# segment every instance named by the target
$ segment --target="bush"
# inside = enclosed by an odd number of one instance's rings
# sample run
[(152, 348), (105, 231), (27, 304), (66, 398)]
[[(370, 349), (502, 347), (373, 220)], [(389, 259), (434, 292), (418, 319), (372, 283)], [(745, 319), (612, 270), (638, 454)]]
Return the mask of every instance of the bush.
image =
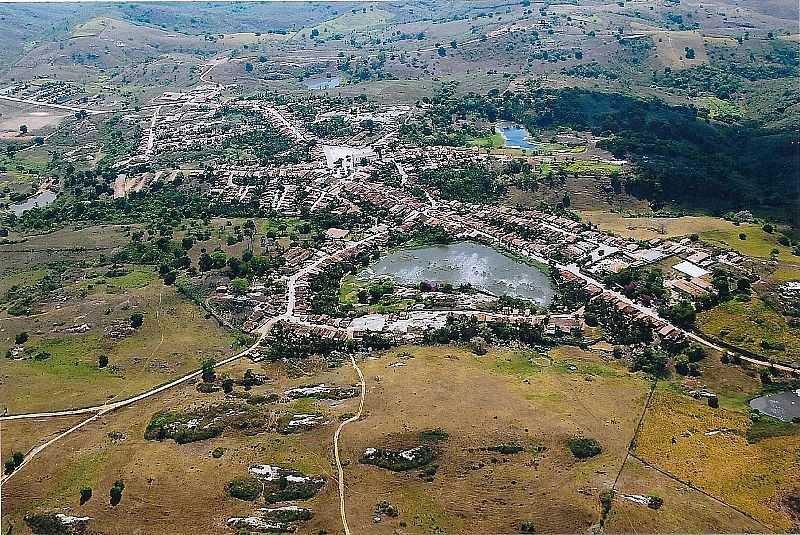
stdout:
[(57, 517), (55, 513), (46, 513), (27, 516), (23, 519), (32, 532), (37, 535), (69, 535), (73, 530), (67, 526)]
[(601, 453), (602, 449), (598, 441), (592, 438), (575, 437), (569, 440), (568, 446), (574, 457), (578, 459), (585, 459), (593, 457)]
[(648, 503), (648, 507), (655, 510), (659, 509), (663, 505), (664, 501), (660, 496), (653, 494), (648, 495), (649, 500)]
[(232, 480), (227, 485), (227, 491), (229, 495), (240, 500), (253, 501), (260, 497), (262, 490), (262, 483), (257, 479), (250, 476), (243, 476)]
[(132, 328), (137, 329), (142, 326), (143, 322), (143, 316), (142, 314), (137, 312), (130, 315), (130, 324)]
[(100, 355), (98, 358), (98, 367), (100, 368), (104, 368), (108, 365), (109, 361), (109, 359), (107, 355)]
[(217, 459), (221, 458), (224, 454), (224, 449), (220, 447), (217, 447), (212, 450), (211, 454), (213, 458)]
[(93, 491), (91, 487), (87, 486), (83, 486), (80, 490), (80, 505), (83, 505), (91, 499)]
[(24, 454), (20, 452), (14, 452), (10, 458), (5, 461), (4, 466), (4, 470), (6, 474), (10, 474), (20, 466), (24, 460)]
[(124, 487), (124, 482), (121, 480), (116, 480), (110, 491), (110, 505), (115, 506), (119, 504), (121, 500)]
[(29, 337), (28, 333), (23, 331), (15, 335), (15, 344), (17, 345), (21, 345), (28, 341)]
[(532, 534), (536, 533), (536, 530), (533, 521), (527, 520), (529, 521), (524, 521), (519, 524), (519, 532), (523, 534)]

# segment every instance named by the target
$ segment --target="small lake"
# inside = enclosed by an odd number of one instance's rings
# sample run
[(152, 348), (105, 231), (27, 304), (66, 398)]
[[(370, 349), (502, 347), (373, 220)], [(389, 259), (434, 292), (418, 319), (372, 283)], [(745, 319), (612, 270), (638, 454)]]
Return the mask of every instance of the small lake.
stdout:
[(20, 203), (10, 205), (9, 208), (16, 216), (20, 216), (25, 211), (33, 208), (47, 206), (55, 200), (57, 196), (56, 192), (49, 190), (45, 190), (35, 195)]
[(791, 422), (793, 418), (800, 417), (800, 389), (763, 396), (750, 401), (750, 407), (757, 410), (763, 414), (773, 417), (786, 422)]
[(504, 146), (508, 148), (515, 148), (527, 150), (535, 149), (537, 148), (537, 144), (531, 140), (530, 133), (524, 126), (510, 123), (504, 123), (497, 126), (496, 130), (501, 134), (504, 140)]
[(456, 287), (464, 283), (469, 283), (475, 288), (497, 296), (504, 295), (531, 300), (542, 306), (549, 305), (555, 293), (549, 276), (534, 267), (515, 260), (487, 246), (470, 242), (460, 242), (455, 244), (402, 250), (390, 254), (373, 263), (367, 271), (369, 276), (391, 275), (398, 283), (412, 285), (425, 281), (442, 284), (449, 283)]
[(320, 90), (331, 89), (339, 86), (341, 81), (339, 77), (333, 77), (329, 78), (325, 78), (307, 79), (302, 82), (308, 90)]

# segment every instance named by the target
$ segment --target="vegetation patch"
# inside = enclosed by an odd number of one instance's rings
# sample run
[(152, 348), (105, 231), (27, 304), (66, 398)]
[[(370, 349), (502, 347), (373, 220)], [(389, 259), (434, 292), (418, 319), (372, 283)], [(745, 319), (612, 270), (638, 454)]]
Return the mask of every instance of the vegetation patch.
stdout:
[(568, 440), (568, 446), (574, 457), (580, 460), (587, 459), (598, 455), (603, 451), (598, 441), (592, 438), (575, 437)]
[(424, 445), (404, 450), (395, 450), (383, 448), (368, 448), (360, 458), (360, 462), (364, 464), (368, 464), (396, 472), (409, 470), (419, 468), (428, 464), (434, 459), (435, 454), (433, 449)]
[(251, 476), (241, 476), (229, 481), (226, 487), (228, 494), (233, 497), (242, 500), (249, 501), (253, 501), (260, 497), (262, 492), (262, 485), (259, 480)]

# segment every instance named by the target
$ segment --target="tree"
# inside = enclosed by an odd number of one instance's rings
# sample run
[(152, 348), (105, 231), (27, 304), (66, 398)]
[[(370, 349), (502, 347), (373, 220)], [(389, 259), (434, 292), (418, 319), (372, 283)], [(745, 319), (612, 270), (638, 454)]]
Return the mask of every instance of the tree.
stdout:
[(19, 129), (20, 133), (24, 135), (27, 134), (28, 130), (28, 129), (27, 125), (23, 124), (19, 126)]
[(177, 278), (177, 273), (175, 270), (171, 270), (165, 274), (163, 278), (164, 282), (166, 285), (170, 285), (174, 284)]
[(116, 480), (110, 491), (110, 505), (115, 506), (120, 503), (122, 496), (123, 491), (125, 487), (123, 480)]
[(198, 262), (198, 266), (201, 272), (206, 272), (211, 270), (213, 266), (213, 259), (209, 254), (204, 252), (200, 256)]
[(751, 282), (747, 277), (742, 277), (737, 280), (737, 291), (741, 293), (749, 293), (751, 288)]
[(189, 250), (193, 247), (194, 243), (194, 239), (189, 236), (185, 236), (182, 240), (181, 244), (183, 249), (188, 251)]
[(27, 342), (29, 338), (29, 336), (27, 332), (23, 331), (24, 332), (17, 333), (15, 336), (15, 344), (20, 345), (21, 345)]
[(445, 48), (440, 46), (439, 48), (438, 46), (437, 52), (440, 57), (444, 57), (448, 54), (447, 53)]
[(681, 327), (688, 328), (692, 326), (696, 319), (696, 312), (694, 306), (689, 301), (683, 300), (673, 305), (667, 309), (666, 315), (670, 318), (672, 322)]
[(222, 385), (223, 391), (227, 394), (229, 394), (233, 392), (234, 388), (234, 380), (231, 378), (227, 378), (223, 380)]
[(634, 354), (630, 366), (631, 371), (642, 371), (655, 377), (662, 377), (666, 375), (668, 359), (665, 353), (650, 347), (646, 347), (641, 351)]
[(247, 62), (249, 63), (245, 63), (245, 71), (249, 73), (253, 71), (254, 68), (252, 64), (252, 63)]
[(767, 233), (773, 233), (774, 229), (773, 225), (772, 225), (768, 223), (762, 226), (762, 230)]
[(240, 278), (232, 279), (230, 286), (232, 291), (234, 295), (241, 296), (246, 294), (249, 287), (249, 281), (245, 278)]
[(576, 459), (584, 459), (593, 457), (601, 453), (602, 449), (598, 441), (592, 438), (576, 437), (569, 440), (568, 447)]
[(98, 357), (98, 367), (101, 368), (105, 368), (108, 364), (109, 363), (109, 359), (107, 355), (103, 354)]
[(91, 499), (93, 491), (91, 487), (87, 486), (83, 486), (80, 490), (80, 505), (83, 505)]
[(130, 324), (132, 328), (137, 329), (142, 326), (143, 322), (143, 314), (137, 312), (130, 315)]
[(4, 470), (5, 474), (10, 474), (20, 466), (24, 460), (24, 454), (20, 452), (14, 452), (10, 458), (4, 462)]
[(215, 370), (216, 362), (214, 358), (209, 358), (202, 361), (201, 368), (202, 370), (201, 375), (203, 382), (208, 383), (214, 382), (216, 378)]
[(311, 32), (311, 37), (314, 38), (318, 37), (320, 34), (318, 29), (314, 28)]

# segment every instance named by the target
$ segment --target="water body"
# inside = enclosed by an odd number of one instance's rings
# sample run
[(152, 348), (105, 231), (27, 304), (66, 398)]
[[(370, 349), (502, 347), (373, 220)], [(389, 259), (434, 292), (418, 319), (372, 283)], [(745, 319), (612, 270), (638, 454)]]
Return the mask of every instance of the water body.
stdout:
[(33, 208), (46, 206), (53, 202), (56, 199), (57, 193), (49, 190), (45, 190), (35, 195), (20, 203), (10, 205), (9, 208), (15, 215), (20, 216), (25, 211)]
[(531, 266), (515, 260), (487, 246), (470, 242), (462, 242), (454, 244), (396, 251), (382, 258), (370, 266), (368, 273), (373, 276), (391, 275), (398, 283), (412, 285), (424, 281), (442, 284), (447, 283), (457, 286), (463, 283), (469, 283), (475, 288), (496, 295), (506, 295), (531, 300), (543, 306), (549, 305), (554, 295), (554, 290), (548, 275)]
[(324, 90), (334, 88), (340, 85), (341, 81), (339, 77), (333, 77), (329, 78), (306, 79), (303, 82), (306, 88), (310, 90)]
[(518, 124), (504, 123), (497, 126), (496, 130), (501, 134), (504, 140), (504, 146), (508, 148), (514, 148), (528, 150), (537, 149), (537, 144), (531, 140), (530, 133), (524, 126)]
[(786, 422), (790, 422), (795, 418), (800, 418), (800, 389), (762, 396), (749, 401), (751, 408), (756, 409), (762, 413)]

